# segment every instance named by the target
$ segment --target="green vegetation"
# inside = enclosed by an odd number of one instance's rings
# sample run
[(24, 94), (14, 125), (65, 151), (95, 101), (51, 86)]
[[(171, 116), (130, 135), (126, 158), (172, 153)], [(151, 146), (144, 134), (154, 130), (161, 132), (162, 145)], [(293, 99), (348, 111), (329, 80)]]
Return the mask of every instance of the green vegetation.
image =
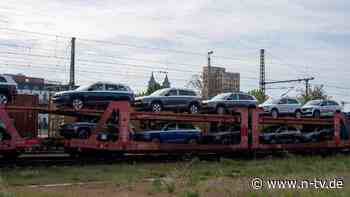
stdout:
[(256, 89), (252, 89), (254, 90), (251, 90), (247, 93), (252, 96), (253, 96), (257, 99), (259, 104), (263, 103), (264, 102), (268, 99), (268, 96), (261, 91), (262, 90)]
[[(251, 160), (234, 160), (224, 159), (220, 161), (207, 161), (193, 160), (189, 162), (165, 163), (158, 164), (150, 163), (146, 163), (98, 165), (57, 167), (58, 166), (32, 168), (28, 167), (24, 168), (2, 168), (0, 173), (1, 181), (0, 197), (5, 196), (29, 196), (21, 191), (15, 189), (34, 184), (51, 184), (85, 182), (103, 182), (102, 187), (109, 184), (115, 186), (126, 185), (125, 191), (136, 192), (140, 184), (147, 184), (144, 194), (151, 196), (157, 195), (193, 197), (212, 196), (330, 196), (349, 196), (350, 192), (350, 188), (347, 184), (350, 180), (350, 157), (345, 155), (325, 157), (315, 156), (294, 156), (292, 155), (287, 158), (279, 159)], [(250, 181), (254, 177), (263, 177), (266, 179), (311, 179), (332, 178), (336, 177), (344, 179), (344, 189), (322, 190), (309, 189), (297, 190), (266, 190), (258, 191), (250, 189)], [(61, 192), (56, 192), (52, 195), (46, 192), (38, 192), (38, 196), (65, 196), (64, 190)], [(146, 181), (150, 179), (153, 181)]]

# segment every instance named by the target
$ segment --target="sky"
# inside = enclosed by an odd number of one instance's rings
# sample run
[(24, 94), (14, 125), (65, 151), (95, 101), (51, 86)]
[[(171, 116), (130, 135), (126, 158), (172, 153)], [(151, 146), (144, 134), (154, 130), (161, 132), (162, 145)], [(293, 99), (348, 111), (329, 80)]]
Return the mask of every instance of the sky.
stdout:
[[(259, 50), (263, 47), (266, 51), (266, 81), (315, 77), (311, 85), (324, 85), (327, 93), (338, 101), (350, 101), (350, 68), (348, 64), (350, 51), (350, 25), (345, 20), (350, 18), (350, 2), (346, 0), (271, 0), (267, 1), (255, 0), (219, 0), (179, 0), (175, 1), (165, 0), (98, 0), (0, 0), (0, 73), (19, 73), (65, 83), (69, 81), (70, 37), (76, 37), (76, 83), (82, 85), (100, 80), (126, 83), (137, 92), (144, 90), (152, 70), (155, 74), (156, 79), (162, 82), (164, 75), (163, 71), (167, 72), (173, 87), (184, 87), (192, 75), (200, 74), (202, 67), (207, 64), (207, 52), (213, 50), (212, 65), (225, 67), (227, 71), (241, 73), (241, 89), (245, 91), (258, 88), (259, 68)], [(304, 83), (292, 83), (290, 84), (269, 85), (267, 91), (270, 96), (277, 97), (287, 92), (292, 97), (304, 89)]]

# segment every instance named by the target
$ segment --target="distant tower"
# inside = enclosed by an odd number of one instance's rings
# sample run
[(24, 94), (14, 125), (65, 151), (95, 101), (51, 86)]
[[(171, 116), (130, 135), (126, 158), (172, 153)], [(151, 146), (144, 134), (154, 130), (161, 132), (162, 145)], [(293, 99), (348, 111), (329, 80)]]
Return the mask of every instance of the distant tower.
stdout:
[(165, 88), (170, 88), (171, 85), (168, 78), (167, 73), (162, 84), (162, 87)]
[(148, 83), (148, 87), (152, 87), (158, 83), (156, 82), (152, 71), (150, 79)]

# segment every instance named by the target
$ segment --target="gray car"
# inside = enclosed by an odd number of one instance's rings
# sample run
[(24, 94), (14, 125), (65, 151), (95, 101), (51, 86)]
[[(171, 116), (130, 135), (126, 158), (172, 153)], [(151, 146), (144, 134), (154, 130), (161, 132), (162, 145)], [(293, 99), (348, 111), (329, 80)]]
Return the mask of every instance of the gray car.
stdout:
[(277, 118), (279, 116), (284, 114), (291, 115), (295, 115), (295, 117), (300, 118), (302, 115), (301, 109), (301, 105), (296, 99), (287, 97), (281, 97), (283, 98), (275, 99), (269, 99), (259, 106), (259, 107), (263, 108), (264, 112), (264, 113), (271, 114), (271, 115), (273, 118)]
[(257, 101), (255, 97), (245, 93), (241, 92), (234, 92), (232, 93), (223, 93), (216, 96), (209, 100), (206, 100), (202, 102), (202, 107), (207, 109), (210, 112), (215, 112), (219, 114), (222, 114), (227, 112), (229, 108), (238, 107), (256, 107), (258, 102)]
[(330, 100), (312, 100), (308, 102), (302, 107), (302, 112), (304, 116), (311, 116), (315, 118), (319, 118), (322, 116), (333, 116), (336, 111), (341, 111), (341, 107), (336, 101)]
[(176, 111), (187, 111), (190, 113), (200, 113), (200, 97), (192, 90), (187, 89), (171, 88), (165, 88), (156, 91), (148, 96), (141, 97), (137, 97), (134, 104), (136, 108), (140, 108), (144, 110), (149, 110), (155, 112), (160, 112), (165, 110)]

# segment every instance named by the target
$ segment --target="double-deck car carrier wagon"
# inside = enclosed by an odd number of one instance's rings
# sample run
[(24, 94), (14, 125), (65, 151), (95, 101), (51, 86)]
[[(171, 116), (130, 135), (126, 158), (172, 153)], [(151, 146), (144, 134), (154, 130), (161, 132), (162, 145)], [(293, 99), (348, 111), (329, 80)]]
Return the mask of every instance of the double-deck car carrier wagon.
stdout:
[[(33, 147), (41, 146), (42, 141), (39, 137), (31, 138), (26, 138), (21, 136), (14, 125), (9, 114), (11, 112), (24, 112), (28, 111), (40, 113), (46, 113), (77, 117), (88, 116), (97, 117), (99, 120), (96, 126), (96, 130), (91, 133), (88, 138), (84, 139), (73, 138), (64, 140), (63, 146), (69, 153), (74, 154), (82, 150), (111, 151), (125, 153), (154, 153), (158, 152), (167, 153), (184, 153), (188, 152), (209, 153), (226, 153), (258, 151), (275, 150), (299, 150), (342, 149), (350, 148), (350, 137), (341, 137), (340, 133), (343, 132), (347, 136), (349, 131), (349, 122), (339, 111), (333, 117), (328, 119), (296, 118), (274, 118), (262, 116), (262, 111), (257, 108), (240, 108), (230, 109), (230, 113), (225, 115), (207, 114), (193, 114), (162, 112), (161, 113), (143, 112), (134, 111), (128, 102), (124, 101), (118, 101), (116, 102), (111, 102), (106, 109), (102, 110), (96, 109), (75, 110), (71, 109), (51, 109), (47, 107), (8, 105), (4, 105), (0, 106), (0, 119), (9, 137), (1, 139), (0, 144), (0, 154), (7, 156), (16, 156), (21, 152), (34, 149)], [(212, 123), (234, 123), (239, 124), (240, 132), (240, 141), (236, 144), (204, 144), (200, 143), (190, 144), (181, 144), (161, 143), (134, 141), (132, 137), (132, 132), (130, 128), (130, 122), (135, 120), (144, 121), (164, 121), (187, 122)], [(298, 125), (302, 126), (309, 125), (324, 125), (333, 128), (332, 138), (326, 141), (316, 142), (281, 143), (267, 144), (261, 143), (260, 138), (261, 127), (265, 125)], [(114, 141), (108, 140), (100, 140), (98, 136), (105, 124), (111, 119), (116, 120), (118, 127), (118, 139)]]

